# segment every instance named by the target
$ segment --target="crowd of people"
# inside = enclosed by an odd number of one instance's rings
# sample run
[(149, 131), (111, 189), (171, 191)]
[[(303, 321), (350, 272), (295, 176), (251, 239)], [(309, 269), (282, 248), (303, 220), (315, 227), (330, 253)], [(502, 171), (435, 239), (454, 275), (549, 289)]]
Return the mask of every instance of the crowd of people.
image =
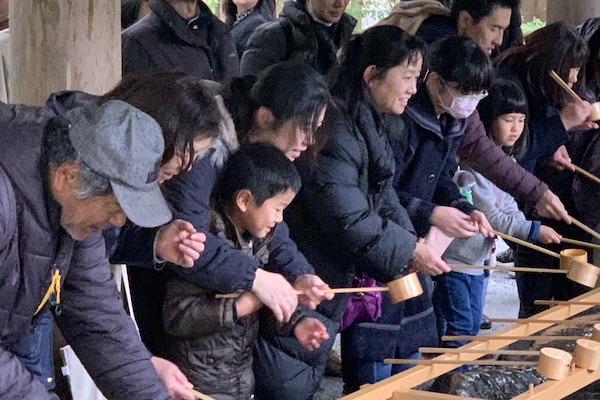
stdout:
[[(345, 394), (386, 378), (406, 367), (383, 364), (384, 358), (415, 358), (421, 346), (461, 347), (463, 341), (441, 342), (441, 335), (476, 335), (480, 328), (487, 281), (483, 269), (451, 269), (450, 264), (487, 265), (495, 246), (494, 230), (557, 250), (564, 248), (561, 235), (591, 242), (588, 234), (571, 226), (571, 215), (596, 229), (600, 224), (598, 185), (572, 172), (576, 164), (600, 176), (599, 126), (589, 119), (593, 102), (600, 100), (600, 16), (575, 27), (557, 21), (523, 38), (520, 28), (520, 0), (454, 0), (450, 5), (434, 0), (400, 2), (383, 21), (353, 36), (356, 20), (345, 11), (349, 0), (288, 0), (277, 18), (273, 0), (228, 0), (223, 3), (224, 23), (200, 0), (122, 0), (123, 80), (102, 97), (76, 91), (54, 92), (43, 107), (0, 103), (0, 362), (0, 399), (55, 399), (52, 330), (54, 321), (104, 395), (111, 399), (193, 399), (192, 387), (219, 400), (309, 400), (319, 388), (336, 334), (341, 333), (342, 365)], [(567, 300), (589, 289), (558, 274), (517, 273), (521, 318), (543, 310), (533, 300)], [(396, 304), (385, 294), (332, 295), (328, 288), (379, 286), (416, 271), (424, 294)], [(137, 328), (127, 315), (111, 275), (109, 263), (127, 264)], [(558, 268), (557, 260), (514, 245), (517, 265)], [(585, 100), (575, 101), (548, 75), (553, 70)]]

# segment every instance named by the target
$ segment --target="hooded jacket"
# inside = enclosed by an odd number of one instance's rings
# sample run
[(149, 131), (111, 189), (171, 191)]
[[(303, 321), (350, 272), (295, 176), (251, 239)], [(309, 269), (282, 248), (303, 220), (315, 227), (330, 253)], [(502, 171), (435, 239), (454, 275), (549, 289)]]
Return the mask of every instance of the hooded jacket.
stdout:
[[(216, 299), (214, 291), (202, 289), (180, 278), (173, 278), (168, 282), (163, 307), (163, 317), (165, 328), (169, 334), (168, 346), (168, 357), (179, 366), (191, 382), (202, 392), (221, 400), (248, 400), (254, 392), (254, 375), (252, 371), (253, 346), (258, 334), (259, 313), (255, 313), (239, 318), (236, 313), (235, 299)], [(238, 234), (234, 226), (227, 217), (214, 211), (209, 224), (209, 231), (225, 241), (233, 248), (255, 259), (263, 268), (276, 272), (279, 258), (270, 256), (277, 254), (271, 242), (282, 243), (281, 237), (285, 237), (289, 232), (278, 224), (264, 239), (259, 240), (250, 236)], [(299, 307), (287, 324), (269, 323), (274, 319), (269, 310), (262, 310), (261, 322), (274, 327), (278, 334), (289, 335), (295, 325), (304, 315)], [(304, 262), (307, 272), (313, 272), (302, 255), (297, 253), (298, 262)]]
[(51, 283), (53, 274), (60, 274), (60, 298), (54, 294), (42, 308), (50, 307), (61, 331), (105, 396), (115, 399), (143, 398), (164, 399), (169, 398), (150, 361), (151, 356), (139, 340), (134, 325), (124, 310), (110, 271), (103, 239), (100, 232), (83, 241), (74, 241), (60, 226), (60, 208), (48, 191), (48, 166), (42, 146), (43, 129), (49, 118), (67, 109), (71, 109), (92, 98), (84, 94), (63, 92), (53, 96), (44, 108), (0, 104), (0, 135), (2, 143), (0, 150), (0, 267), (0, 368), (3, 372), (0, 377), (0, 397), (8, 399), (43, 399), (49, 396), (42, 384), (30, 374), (13, 354), (12, 348), (37, 324), (36, 313)]
[(236, 50), (227, 25), (219, 20), (202, 1), (198, 0), (199, 15), (187, 22), (164, 0), (150, 0), (149, 5), (153, 12), (122, 32), (123, 74), (156, 70), (179, 70), (202, 79), (218, 81), (239, 74), (239, 62)]
[(406, 207), (419, 236), (426, 235), (430, 227), (429, 219), (434, 208), (438, 205), (456, 207), (468, 215), (475, 209), (460, 193), (452, 178), (458, 167), (456, 153), (467, 122), (463, 119), (455, 119), (445, 113), (438, 119), (424, 82), (419, 88), (417, 92), (410, 100), (402, 117), (390, 116), (390, 118), (402, 118), (406, 128), (401, 131), (396, 128), (389, 133), (396, 161), (396, 171), (394, 179), (394, 186), (402, 204)]

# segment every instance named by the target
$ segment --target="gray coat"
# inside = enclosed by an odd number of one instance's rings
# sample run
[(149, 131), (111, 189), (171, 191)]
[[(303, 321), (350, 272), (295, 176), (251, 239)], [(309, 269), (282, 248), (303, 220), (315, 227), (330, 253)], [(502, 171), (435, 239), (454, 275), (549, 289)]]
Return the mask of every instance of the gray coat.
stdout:
[(0, 397), (4, 399), (40, 399), (49, 398), (45, 388), (23, 366), (13, 353), (19, 339), (26, 335), (36, 323), (36, 311), (50, 284), (52, 274), (58, 271), (61, 277), (60, 304), (54, 295), (46, 304), (54, 313), (59, 328), (105, 396), (112, 399), (130, 399), (134, 398), (161, 399), (169, 398), (150, 361), (151, 356), (140, 341), (132, 321), (125, 313), (110, 271), (102, 235), (98, 233), (83, 241), (75, 241), (59, 227), (60, 209), (47, 191), (48, 168), (42, 146), (43, 128), (56, 109), (0, 104), (0, 223), (0, 371)]
[[(471, 168), (465, 166), (464, 170), (472, 173), (475, 179), (475, 184), (471, 189), (473, 197), (473, 204), (485, 215), (493, 229), (524, 240), (537, 241), (540, 225), (539, 221), (532, 221), (526, 220), (525, 215), (520, 211), (516, 202), (513, 197), (499, 189), (491, 182)], [(485, 238), (480, 234), (467, 238), (455, 238), (442, 256), (445, 261), (452, 264), (462, 264), (481, 265), (489, 257), (494, 238)], [(483, 274), (483, 270), (455, 270), (457, 271), (473, 275)]]

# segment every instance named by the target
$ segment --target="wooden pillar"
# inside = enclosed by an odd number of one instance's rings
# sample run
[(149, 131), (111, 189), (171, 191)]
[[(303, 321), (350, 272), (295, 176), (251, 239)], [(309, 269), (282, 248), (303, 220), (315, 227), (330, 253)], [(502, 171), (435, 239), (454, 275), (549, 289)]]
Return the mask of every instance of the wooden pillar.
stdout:
[(11, 92), (11, 102), (43, 106), (50, 93), (62, 90), (80, 90), (95, 94), (102, 94), (109, 91), (121, 78), (120, 0), (10, 0), (10, 42), (9, 81)]
[(596, 0), (552, 0), (547, 2), (547, 24), (562, 20), (563, 20), (570, 24), (577, 25), (589, 18), (594, 17), (600, 17), (600, 1)]

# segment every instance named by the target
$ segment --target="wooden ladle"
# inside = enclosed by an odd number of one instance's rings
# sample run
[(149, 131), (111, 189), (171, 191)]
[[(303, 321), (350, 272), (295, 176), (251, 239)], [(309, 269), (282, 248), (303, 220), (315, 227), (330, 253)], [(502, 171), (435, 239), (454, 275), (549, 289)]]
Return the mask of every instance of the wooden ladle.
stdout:
[[(575, 93), (571, 87), (569, 87), (555, 71), (551, 70), (549, 73), (552, 78), (564, 89), (576, 100), (584, 104), (584, 101)], [(591, 104), (592, 108), (590, 115), (588, 116), (588, 120), (594, 122), (600, 120), (600, 102), (596, 102)]]
[[(401, 302), (418, 296), (423, 293), (423, 289), (416, 272), (411, 272), (411, 273), (387, 283), (385, 287), (369, 287), (347, 288), (337, 288), (321, 290), (325, 293), (341, 294), (352, 293), (379, 292), (387, 291), (393, 303)], [(239, 297), (240, 293), (233, 293), (229, 294), (217, 294), (215, 298), (235, 298)], [(304, 291), (298, 290), (295, 292), (299, 295), (303, 295)]]
[[(538, 361), (509, 361), (487, 360), (471, 360), (447, 359), (443, 360), (437, 359), (384, 359), (385, 364), (448, 365), (446, 364), (455, 365), (496, 365), (507, 366), (517, 365), (521, 366), (528, 365), (535, 365), (539, 374), (551, 380), (561, 380), (567, 377), (573, 356), (564, 350), (548, 347), (540, 349)], [(596, 361), (594, 353), (587, 352), (583, 351), (585, 362), (589, 365)], [(596, 346), (588, 346), (592, 348)]]
[[(567, 278), (575, 282), (588, 287), (594, 287), (600, 274), (600, 268), (586, 262), (578, 260), (570, 256), (564, 251), (562, 255), (552, 251), (525, 241), (500, 232), (494, 230), (493, 233), (502, 238), (551, 256), (560, 259), (561, 269), (567, 270)], [(576, 222), (572, 217), (574, 223)]]

